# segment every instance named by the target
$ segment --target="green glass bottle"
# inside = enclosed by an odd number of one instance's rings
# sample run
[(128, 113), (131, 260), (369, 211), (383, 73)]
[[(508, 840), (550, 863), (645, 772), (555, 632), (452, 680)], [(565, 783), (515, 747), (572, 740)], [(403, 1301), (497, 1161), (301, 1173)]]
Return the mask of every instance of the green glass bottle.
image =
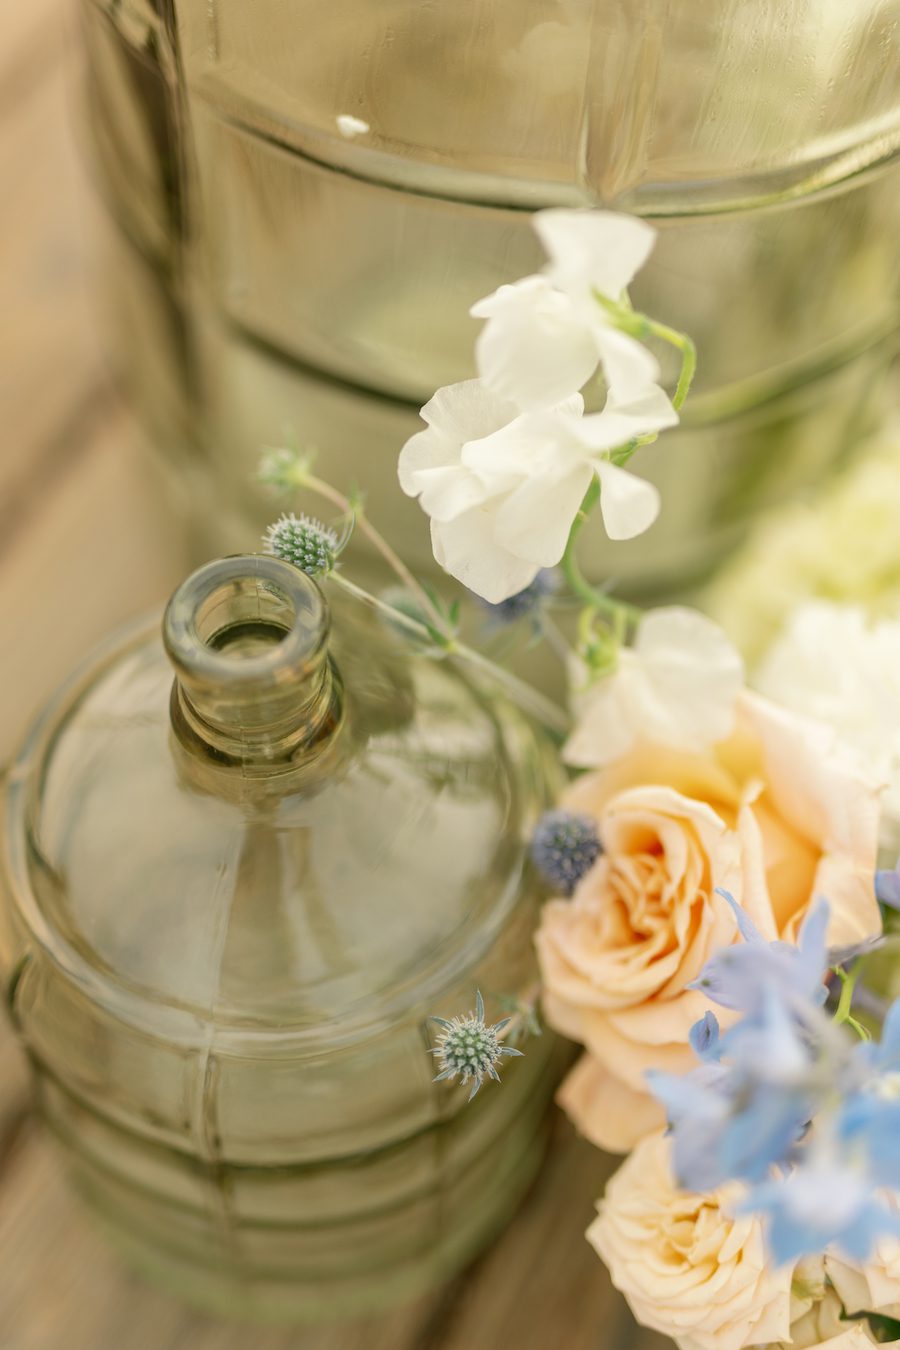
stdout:
[(507, 1218), (540, 1159), (545, 1108), (557, 1075), (558, 1048), (548, 1033), (520, 1044), (525, 1057), (503, 1059), (502, 1084), (488, 1083), (471, 1103), (461, 1082), (435, 1082), (433, 1013), (448, 1018), (469, 1011), (482, 991), (491, 1023), (535, 985), (532, 935), (539, 897), (527, 860), (527, 839), (556, 785), (553, 747), (492, 688), (449, 661), (432, 661), (358, 602), (337, 596), (333, 624), (323, 594), (303, 573), (278, 559), (248, 555), (211, 563), (186, 580), (167, 607), (161, 644), (157, 622), (115, 640), (55, 699), (9, 776), (2, 950), (9, 1009), (35, 1068), (41, 1110), (85, 1199), (129, 1259), (187, 1297), (214, 1309), (265, 1318), (347, 1315), (402, 1297), (454, 1272)]

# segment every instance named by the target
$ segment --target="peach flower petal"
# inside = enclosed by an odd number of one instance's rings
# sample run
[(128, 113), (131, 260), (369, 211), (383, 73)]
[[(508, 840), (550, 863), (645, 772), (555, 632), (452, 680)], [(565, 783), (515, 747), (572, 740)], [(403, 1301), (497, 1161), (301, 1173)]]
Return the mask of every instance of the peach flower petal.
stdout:
[[(651, 1067), (684, 1073), (694, 1063), (687, 1033), (709, 1004), (689, 987), (713, 953), (738, 938), (734, 915), (715, 890), (723, 887), (742, 905), (766, 939), (795, 940), (804, 916), (820, 895), (832, 906), (828, 940), (836, 946), (858, 941), (880, 932), (880, 915), (873, 888), (879, 812), (878, 792), (825, 729), (746, 692), (738, 700), (734, 734), (705, 754), (641, 743), (611, 767), (580, 777), (564, 796), (563, 806), (594, 817), (605, 850), (570, 898), (547, 903), (535, 940), (543, 977), (545, 1014), (552, 1026), (584, 1044), (608, 1079), (620, 1080), (623, 1102), (641, 1096)], [(605, 1110), (600, 1092), (579, 1095), (579, 1127), (589, 1138), (622, 1135), (614, 1098), (606, 1091), (612, 1106)], [(599, 1118), (587, 1121), (587, 1101)]]
[(662, 1105), (644, 1091), (634, 1092), (619, 1078), (607, 1072), (594, 1056), (585, 1053), (566, 1077), (557, 1093), (556, 1101), (566, 1113), (580, 1134), (597, 1147), (616, 1153), (629, 1151), (648, 1134), (664, 1128), (665, 1118)]

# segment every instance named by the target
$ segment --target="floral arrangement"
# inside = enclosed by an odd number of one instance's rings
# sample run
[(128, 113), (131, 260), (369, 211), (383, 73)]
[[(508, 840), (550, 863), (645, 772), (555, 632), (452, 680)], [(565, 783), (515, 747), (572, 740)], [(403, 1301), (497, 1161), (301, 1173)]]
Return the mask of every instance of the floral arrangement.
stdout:
[[(713, 620), (680, 605), (642, 612), (581, 574), (577, 540), (596, 512), (610, 539), (630, 539), (651, 527), (661, 507), (658, 491), (632, 468), (634, 457), (677, 421), (693, 377), (696, 356), (689, 338), (632, 308), (627, 288), (652, 249), (655, 234), (645, 222), (603, 212), (552, 210), (534, 217), (546, 267), (478, 301), (477, 378), (440, 389), (421, 411), (425, 425), (400, 451), (399, 485), (428, 515), (436, 563), (481, 600), (488, 631), (512, 624), (547, 642), (565, 666), (570, 706), (561, 709), (461, 634), (467, 611), (417, 579), (366, 516), (362, 499), (337, 492), (296, 449), (268, 452), (260, 476), (275, 489), (318, 493), (341, 513), (334, 526), (286, 513), (266, 532), (265, 547), (313, 575), (328, 575), (435, 656), (485, 669), (556, 734), (573, 780), (530, 839), (531, 858), (550, 889), (536, 936), (545, 1022), (584, 1047), (558, 1098), (579, 1131), (599, 1147), (626, 1154), (586, 1235), (639, 1318), (689, 1350), (735, 1350), (765, 1344), (854, 1346), (900, 1336), (900, 1151), (900, 1013), (868, 986), (865, 973), (882, 936), (884, 907), (898, 907), (900, 873), (876, 870), (881, 813), (879, 775), (891, 777), (900, 755), (878, 730), (900, 705), (887, 670), (866, 728), (842, 722), (844, 682), (806, 678), (832, 642), (854, 647), (862, 666), (894, 667), (900, 636), (846, 615), (830, 629), (823, 612), (802, 615), (751, 691), (737, 649)], [(470, 1100), (534, 1026), (530, 1009), (488, 1026), (479, 992), (472, 1012), (436, 1022), (436, 1078), (470, 1085)], [(395, 573), (397, 585), (373, 595), (348, 578), (340, 561), (352, 532), (361, 531)], [(682, 367), (672, 395), (663, 390), (654, 343), (675, 348)], [(570, 615), (571, 644), (553, 615)]]

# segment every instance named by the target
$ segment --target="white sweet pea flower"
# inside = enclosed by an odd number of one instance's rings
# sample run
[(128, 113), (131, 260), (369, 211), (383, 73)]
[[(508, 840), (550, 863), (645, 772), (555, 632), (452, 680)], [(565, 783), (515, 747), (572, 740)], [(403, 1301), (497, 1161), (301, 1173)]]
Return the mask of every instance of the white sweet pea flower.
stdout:
[(536, 213), (533, 224), (550, 258), (542, 274), (528, 276), (511, 285), (505, 285), (472, 306), (471, 315), (487, 320), (475, 344), (479, 375), (492, 390), (526, 410), (554, 405), (582, 388), (600, 362), (609, 391), (617, 401), (630, 401), (661, 377), (657, 360), (638, 341), (621, 331), (596, 298), (596, 292), (617, 302), (653, 248), (656, 232), (643, 221), (622, 214), (588, 210), (549, 210)]
[(554, 566), (562, 557), (573, 521), (594, 473), (601, 481), (600, 509), (607, 531), (613, 539), (630, 538), (648, 528), (659, 511), (659, 495), (655, 487), (602, 457), (604, 453), (634, 438), (670, 425), (675, 417), (664, 391), (650, 387), (633, 404), (609, 402), (603, 412), (584, 418), (582, 398), (577, 394), (551, 408), (525, 413), (475, 380), (441, 388), (421, 411), (427, 428), (413, 436), (402, 449), (398, 468), (401, 487), (409, 496), (416, 496), (431, 519), (433, 555), (445, 570), (490, 603), (498, 603), (528, 586), (541, 568)]
[(696, 610), (675, 606), (649, 611), (641, 618), (632, 647), (620, 651), (617, 669), (591, 685), (587, 669), (581, 661), (573, 662), (571, 675), (576, 726), (563, 751), (564, 760), (575, 767), (600, 767), (621, 758), (640, 740), (691, 750), (702, 750), (728, 737), (734, 725), (736, 701), (745, 681), (741, 657), (718, 626)]

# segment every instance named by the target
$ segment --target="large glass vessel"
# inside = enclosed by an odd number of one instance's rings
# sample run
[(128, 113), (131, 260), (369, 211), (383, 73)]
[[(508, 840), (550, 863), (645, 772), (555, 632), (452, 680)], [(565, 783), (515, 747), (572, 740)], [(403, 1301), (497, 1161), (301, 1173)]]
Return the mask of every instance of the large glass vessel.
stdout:
[(554, 789), (555, 759), (546, 740), (487, 683), (446, 662), (430, 661), (356, 605), (336, 607), (331, 633), (323, 594), (301, 572), (274, 558), (238, 557), (207, 565), (187, 581), (169, 604), (162, 643), (156, 622), (110, 644), (60, 695), (37, 726), (8, 780), (4, 872), (7, 894), (0, 928), (7, 1005), (35, 1069), (40, 1107), (80, 1191), (129, 1259), (176, 1290), (211, 1308), (268, 1318), (349, 1314), (395, 1299), (449, 1275), (487, 1240), (510, 1214), (541, 1157), (545, 1109), (557, 1076), (558, 1047), (549, 1033), (518, 1042), (525, 1057), (503, 1059), (502, 1084), (488, 1083), (468, 1105), (469, 1084), (435, 1081), (433, 1013), (448, 1018), (470, 1011), (480, 989), (493, 1022), (534, 993), (532, 936), (539, 896), (527, 863), (527, 837)]
[(638, 306), (692, 334), (699, 346), (699, 377), (681, 429), (639, 456), (638, 468), (663, 488), (664, 514), (649, 535), (624, 546), (585, 538), (585, 566), (649, 592), (684, 584), (734, 541), (755, 511), (805, 487), (851, 450), (877, 410), (897, 331), (900, 109), (900, 0), (516, 0), (82, 0), (89, 64), (88, 107), (98, 183), (109, 208), (110, 240), (104, 269), (120, 335), (115, 348), (125, 379), (182, 476), (195, 471), (225, 533), (246, 541), (265, 511), (247, 486), (261, 444), (279, 443), (287, 430), (320, 452), (322, 471), (339, 484), (365, 486), (371, 512), (415, 561), (430, 562), (425, 522), (396, 488), (396, 454), (434, 388), (472, 373), (473, 300), (541, 264), (528, 214), (544, 205), (605, 206), (641, 214), (658, 224), (662, 238), (632, 297)]

